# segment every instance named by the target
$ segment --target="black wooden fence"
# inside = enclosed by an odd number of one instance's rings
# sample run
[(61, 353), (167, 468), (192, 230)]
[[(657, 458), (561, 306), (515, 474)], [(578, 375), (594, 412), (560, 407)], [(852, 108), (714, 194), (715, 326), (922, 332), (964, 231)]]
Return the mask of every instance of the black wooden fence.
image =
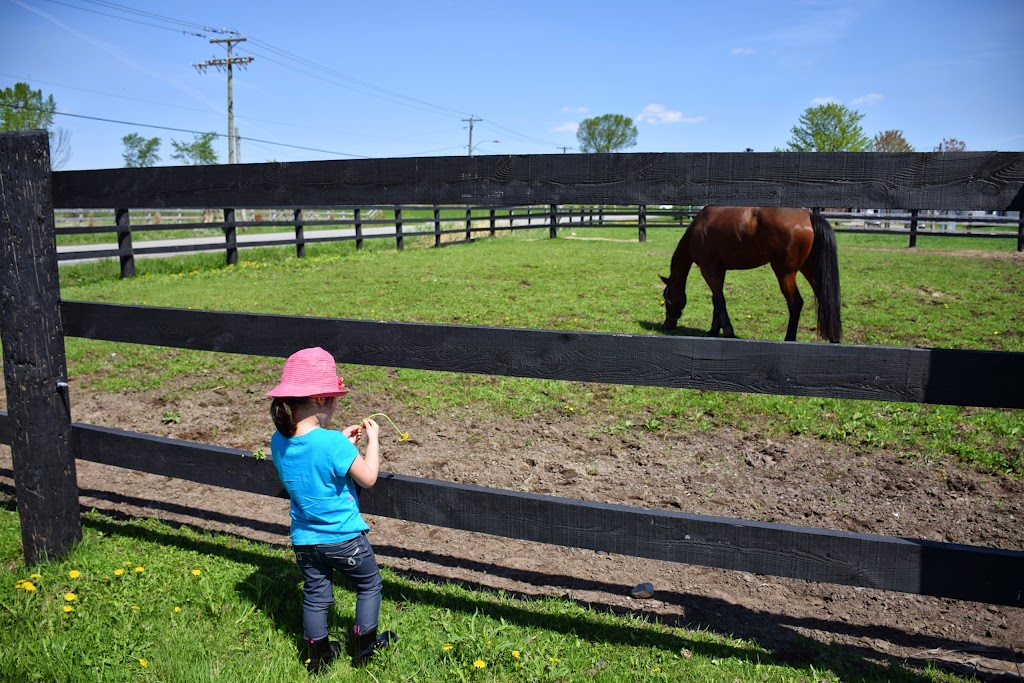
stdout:
[[(4, 188), (2, 222), (4, 272), (0, 274), (4, 363), (10, 414), (0, 414), (0, 442), (11, 443), (26, 560), (65, 553), (80, 533), (74, 486), (74, 457), (266, 495), (285, 496), (272, 464), (241, 451), (69, 422), (62, 339), (64, 335), (228, 353), (284, 357), (303, 346), (322, 345), (344, 363), (592, 382), (1024, 409), (1024, 354), (509, 329), (345, 320), (58, 301), (52, 207), (339, 205), (467, 202), (521, 204), (590, 203), (659, 203), (957, 207), (966, 209), (1019, 210), (1024, 204), (1024, 153), (910, 154), (680, 154), (570, 155), (407, 159), (49, 173), (45, 134), (0, 135), (0, 187)], [(1024, 606), (1024, 552), (809, 528), (610, 505), (386, 474), (360, 501), (367, 513), (527, 540), (774, 575), (1017, 606)], [(38, 258), (16, 263), (30, 249)], [(54, 455), (53, 439), (68, 446)]]
[[(305, 257), (307, 244), (353, 241), (359, 250), (367, 239), (394, 239), (398, 250), (404, 249), (405, 238), (433, 238), (433, 247), (472, 242), (480, 233), (493, 237), (499, 232), (546, 229), (553, 239), (561, 228), (636, 228), (639, 242), (646, 242), (648, 230), (681, 228), (701, 207), (595, 206), (554, 204), (549, 206), (440, 206), (348, 207), (351, 217), (312, 219), (303, 214), (306, 208), (291, 209), (289, 219), (235, 220), (235, 209), (222, 209), (223, 221), (132, 224), (130, 209), (118, 208), (109, 213), (113, 219), (110, 225), (56, 226), (57, 236), (110, 233), (116, 235), (116, 248), (66, 247), (57, 254), (60, 262), (119, 257), (122, 277), (135, 276), (135, 257), (225, 250), (228, 265), (237, 263), (239, 248), (290, 246), (295, 249), (297, 258)], [(916, 209), (907, 212), (871, 213), (820, 211), (838, 233), (906, 235), (910, 249), (917, 245), (918, 236), (1016, 239), (1018, 251), (1024, 251), (1024, 211), (1015, 216), (942, 215), (947, 212), (922, 212)], [(158, 230), (185, 233), (178, 243), (134, 243), (135, 234)], [(241, 238), (246, 228), (286, 228), (295, 232), (287, 237), (255, 234)], [(223, 239), (207, 239), (197, 244), (196, 230), (222, 229)], [(965, 228), (946, 229), (950, 223)], [(331, 231), (316, 230), (327, 226)], [(204, 211), (211, 218), (214, 211)]]

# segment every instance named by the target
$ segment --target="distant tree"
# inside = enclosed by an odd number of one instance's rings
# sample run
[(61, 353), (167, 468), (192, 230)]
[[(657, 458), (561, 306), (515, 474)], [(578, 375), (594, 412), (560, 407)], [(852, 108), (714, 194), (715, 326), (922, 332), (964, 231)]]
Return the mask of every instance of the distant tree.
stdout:
[(791, 129), (792, 137), (789, 143), (789, 151), (806, 151), (827, 152), (848, 151), (859, 152), (872, 150), (872, 141), (866, 137), (859, 123), (864, 115), (841, 104), (829, 103), (806, 109), (799, 119), (799, 124)]
[(172, 139), (171, 143), (175, 150), (170, 158), (181, 161), (185, 165), (209, 165), (218, 163), (218, 158), (212, 144), (213, 140), (218, 136), (216, 133), (195, 134), (194, 139), (190, 144)]
[(874, 151), (881, 152), (912, 152), (916, 150), (906, 141), (901, 130), (891, 129), (876, 134), (873, 143)]
[(18, 82), (13, 86), (0, 91), (0, 131), (11, 131), (45, 129), (49, 133), (51, 152), (51, 166), (55, 169), (63, 167), (70, 158), (70, 135), (67, 130), (53, 126), (56, 105), (52, 94), (44, 97), (42, 90), (32, 90), (27, 83)]
[(934, 148), (934, 151), (939, 152), (961, 152), (966, 151), (966, 143), (955, 138), (944, 138), (940, 144)]
[(126, 167), (150, 167), (155, 165), (160, 159), (158, 152), (161, 142), (160, 138), (155, 137), (147, 139), (136, 133), (132, 133), (122, 138), (124, 149), (122, 154)]
[(635, 146), (638, 133), (632, 118), (616, 114), (606, 114), (601, 116), (583, 120), (580, 124), (577, 133), (580, 151), (584, 153), (609, 153)]

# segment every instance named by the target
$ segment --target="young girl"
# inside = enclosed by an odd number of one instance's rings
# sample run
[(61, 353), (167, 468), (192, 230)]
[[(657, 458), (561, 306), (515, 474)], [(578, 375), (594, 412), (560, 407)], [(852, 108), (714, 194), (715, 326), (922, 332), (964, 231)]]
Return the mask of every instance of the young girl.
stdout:
[[(338, 655), (341, 645), (328, 639), (328, 611), (333, 603), (332, 575), (335, 570), (347, 579), (356, 591), (355, 619), (351, 651), (354, 665), (361, 665), (376, 652), (398, 639), (390, 630), (377, 635), (382, 581), (373, 551), (365, 536), (369, 529), (359, 513), (356, 485), (368, 489), (376, 483), (379, 469), (379, 426), (372, 418), (338, 431), (324, 429), (335, 411), (336, 398), (348, 393), (331, 354), (320, 347), (299, 350), (287, 359), (280, 383), (266, 395), (273, 397), (270, 413), (277, 430), (270, 439), (273, 462), (291, 499), (291, 539), (297, 562), (303, 577), (303, 630), (308, 649), (307, 669), (318, 673)], [(367, 438), (365, 454), (361, 456), (355, 446), (364, 432)]]

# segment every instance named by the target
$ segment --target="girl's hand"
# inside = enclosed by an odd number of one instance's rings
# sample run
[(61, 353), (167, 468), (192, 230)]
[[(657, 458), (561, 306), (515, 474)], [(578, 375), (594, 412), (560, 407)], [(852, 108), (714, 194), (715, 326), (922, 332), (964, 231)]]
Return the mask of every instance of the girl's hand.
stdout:
[(368, 440), (375, 441), (379, 439), (380, 426), (377, 422), (370, 418), (367, 418), (362, 422), (361, 427), (366, 433)]
[(348, 438), (353, 445), (357, 444), (361, 436), (361, 430), (360, 425), (353, 425), (346, 427), (342, 430), (342, 434)]

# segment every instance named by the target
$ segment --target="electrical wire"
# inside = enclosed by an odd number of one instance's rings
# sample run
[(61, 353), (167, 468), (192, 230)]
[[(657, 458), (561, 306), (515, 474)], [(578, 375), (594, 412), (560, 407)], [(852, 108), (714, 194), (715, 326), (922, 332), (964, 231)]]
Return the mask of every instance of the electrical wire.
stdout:
[[(53, 111), (51, 114), (96, 121), (178, 132), (190, 133), (197, 135), (213, 135), (218, 138), (227, 138), (225, 134), (208, 131), (200, 131), (153, 124), (140, 123), (59, 111)], [(245, 140), (266, 144), (355, 158), (372, 158), (366, 156), (277, 142), (245, 136)], [(0, 106), (27, 111), (46, 113), (46, 110), (18, 105), (14, 105), (0, 102)]]

